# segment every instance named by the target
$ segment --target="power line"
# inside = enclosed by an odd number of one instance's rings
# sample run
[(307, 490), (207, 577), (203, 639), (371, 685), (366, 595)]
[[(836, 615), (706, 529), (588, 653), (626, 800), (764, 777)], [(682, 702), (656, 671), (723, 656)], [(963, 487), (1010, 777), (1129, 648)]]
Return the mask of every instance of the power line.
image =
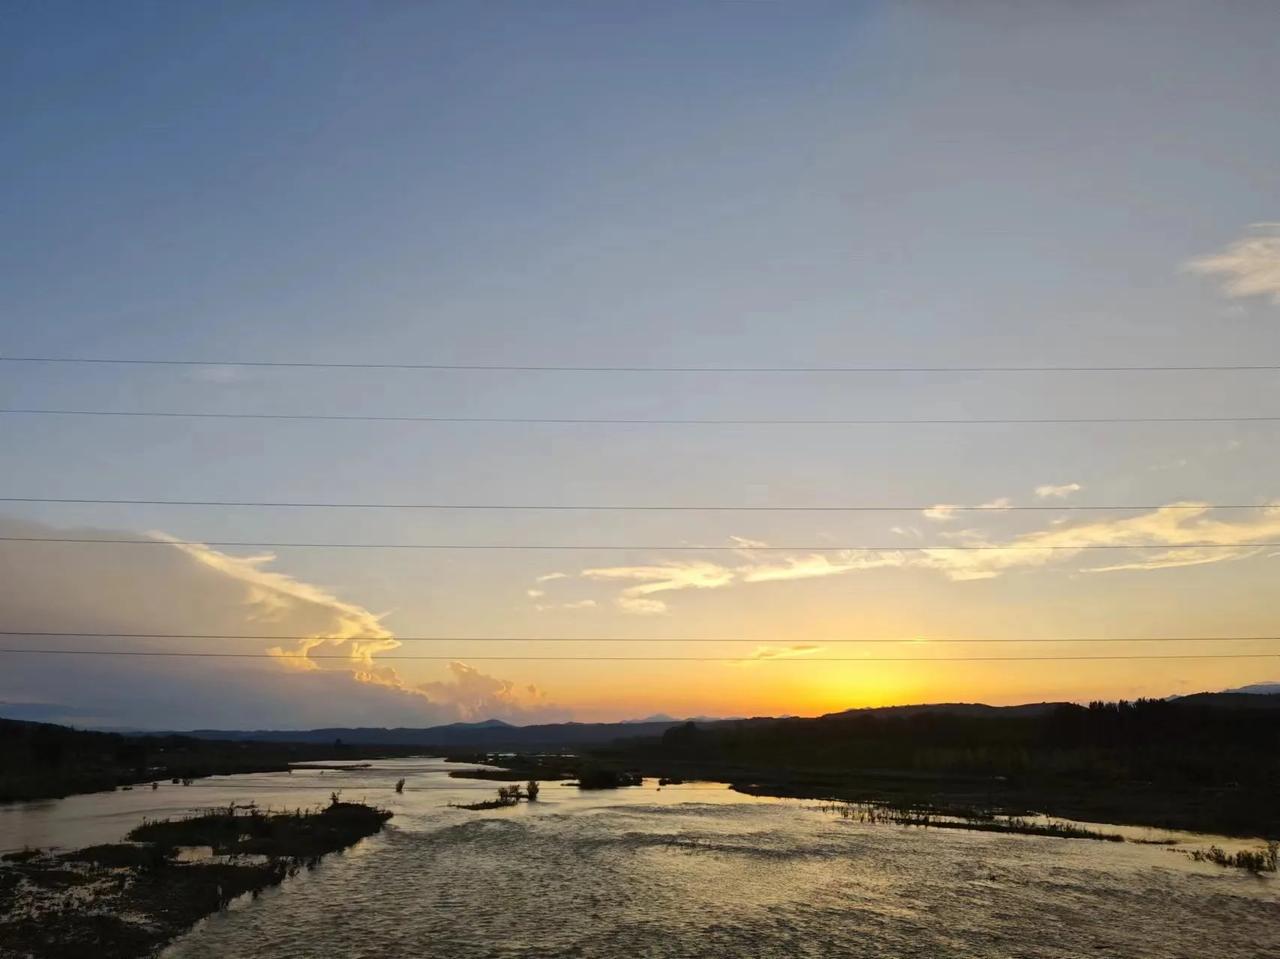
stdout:
[(614, 366), (398, 363), (160, 359), (48, 356), (0, 356), (0, 362), (33, 364), (275, 368), (481, 372), (677, 374), (925, 374), (948, 373), (1125, 373), (1278, 371), (1280, 365), (1217, 364), (1185, 365), (1057, 366), (746, 366)]
[(223, 412), (84, 410), (58, 409), (10, 408), (0, 410), (2, 415), (271, 421), (382, 422), (411, 423), (517, 425), (718, 426), (896, 426), (925, 425), (942, 426), (987, 425), (1187, 424), (1200, 423), (1277, 422), (1280, 416), (1087, 417), (987, 418), (892, 418), (814, 419), (700, 418), (614, 418), (438, 416), (416, 415), (229, 413)]
[[(1280, 653), (1251, 653), (1245, 654), (1206, 653), (1202, 654), (1165, 654), (1030, 656), (893, 657), (819, 657), (796, 655), (718, 657), (624, 656), (496, 655), (466, 656), (470, 661), (564, 661), (587, 662), (752, 662), (894, 663), (965, 662), (995, 661), (1010, 662), (1136, 660), (1211, 660), (1280, 658)], [(0, 648), (0, 653), (44, 655), (196, 658), (280, 659), (275, 653), (257, 653), (74, 649)], [(387, 656), (379, 655), (378, 663), (401, 661), (457, 661), (459, 655), (431, 655)], [(349, 654), (309, 654), (307, 659), (352, 661)]]
[[(22, 630), (0, 630), (0, 636), (75, 639), (119, 639), (203, 641), (293, 641), (314, 640), (350, 642), (376, 642), (393, 639), (401, 643), (458, 642), (513, 643), (541, 643), (546, 642), (620, 644), (656, 643), (704, 644), (749, 643), (764, 645), (774, 641), (744, 637), (626, 637), (430, 636), (361, 636), (319, 637), (311, 635), (189, 633), (65, 632)], [(974, 638), (878, 637), (858, 639), (850, 638), (816, 638), (805, 642), (825, 644), (1025, 644), (1091, 644), (1095, 643), (1116, 644), (1156, 642), (1181, 643), (1280, 642), (1280, 636), (1153, 637), (1092, 637)]]
[(882, 552), (1057, 551), (1102, 550), (1239, 549), (1280, 548), (1280, 542), (1222, 543), (1180, 543), (1009, 545), (972, 544), (958, 545), (695, 545), (631, 544), (492, 544), (424, 543), (286, 542), (49, 537), (0, 536), (0, 542), (26, 543), (245, 548), (383, 549), (392, 550), (479, 551), (654, 551), (741, 552)]
[(958, 512), (1135, 511), (1173, 510), (1244, 510), (1277, 508), (1277, 503), (1249, 504), (1214, 504), (1192, 503), (1096, 505), (1064, 504), (1010, 505), (999, 504), (959, 505), (936, 503), (925, 505), (720, 505), (628, 504), (557, 504), (535, 503), (507, 504), (485, 503), (406, 503), (228, 500), (122, 499), (75, 497), (0, 497), (2, 503), (201, 507), (475, 511), (654, 512), (922, 512), (934, 509)]

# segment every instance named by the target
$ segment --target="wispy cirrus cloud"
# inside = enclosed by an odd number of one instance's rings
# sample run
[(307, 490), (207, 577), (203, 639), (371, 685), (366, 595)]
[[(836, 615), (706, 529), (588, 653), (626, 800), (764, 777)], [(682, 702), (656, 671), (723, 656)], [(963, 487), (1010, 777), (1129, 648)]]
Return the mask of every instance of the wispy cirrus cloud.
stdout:
[(894, 551), (863, 552), (859, 551), (843, 551), (834, 553), (819, 553), (760, 560), (745, 568), (738, 571), (737, 576), (744, 583), (762, 583), (817, 578), (857, 571), (904, 566), (906, 562), (906, 553)]
[(539, 612), (588, 610), (598, 607), (597, 601), (588, 598), (563, 602), (539, 602), (534, 605), (535, 611)]
[(1094, 566), (1076, 567), (1081, 572), (1099, 573), (1164, 569), (1236, 560), (1258, 555), (1264, 542), (1280, 538), (1280, 504), (1261, 507), (1252, 518), (1226, 522), (1213, 516), (1210, 504), (1177, 502), (1137, 516), (1072, 524), (1058, 518), (1042, 529), (999, 539), (972, 527), (947, 533), (951, 546), (913, 550), (845, 550), (817, 553), (764, 553), (760, 542), (735, 539), (737, 562), (722, 563), (705, 560), (583, 570), (579, 578), (597, 582), (630, 581), (616, 601), (627, 612), (658, 613), (669, 610), (665, 599), (653, 598), (657, 593), (814, 579), (872, 570), (913, 569), (934, 571), (955, 582), (991, 579), (1012, 571), (1075, 562), (1092, 547), (1123, 548), (1146, 546), (1168, 547), (1160, 552)]
[(595, 568), (584, 570), (580, 575), (583, 579), (599, 581), (633, 581), (634, 584), (623, 589), (617, 600), (619, 606), (629, 612), (641, 614), (660, 614), (668, 611), (665, 602), (653, 596), (659, 593), (691, 589), (714, 589), (729, 585), (736, 575), (733, 570), (711, 561), (682, 561), (654, 565)]
[(1046, 484), (1035, 487), (1034, 494), (1040, 499), (1063, 499), (1079, 491), (1083, 488), (1081, 484), (1075, 482), (1064, 484)]
[(823, 651), (824, 647), (813, 644), (793, 644), (786, 646), (771, 646), (767, 645), (759, 646), (751, 653), (744, 657), (740, 662), (744, 664), (777, 659), (809, 656)]
[(1224, 560), (1256, 555), (1261, 551), (1253, 547), (1242, 553), (1223, 556), (1224, 551), (1189, 548), (1171, 550), (1134, 561), (1087, 568), (1082, 571), (1093, 573), (1145, 570), (1156, 570), (1210, 564)]
[(953, 519), (956, 513), (957, 507), (952, 504), (935, 504), (934, 506), (927, 508), (922, 511), (923, 516), (934, 521), (944, 522)]
[[(1208, 503), (1175, 503), (1138, 516), (1072, 524), (1058, 523), (1045, 529), (1019, 535), (1005, 541), (985, 537), (977, 531), (964, 531), (956, 544), (975, 548), (967, 550), (927, 550), (911, 564), (936, 569), (955, 581), (987, 579), (1021, 567), (1037, 567), (1076, 559), (1090, 547), (1122, 548), (1128, 546), (1159, 545), (1181, 550), (1177, 556), (1146, 557), (1132, 562), (1085, 568), (1091, 572), (1167, 568), (1233, 560), (1254, 554), (1257, 542), (1280, 536), (1280, 506), (1266, 506), (1253, 518), (1228, 523), (1212, 517)], [(1194, 556), (1185, 551), (1206, 543), (1215, 548), (1197, 550)]]
[[(962, 507), (955, 504), (936, 504), (923, 510), (921, 515), (936, 522), (948, 522), (956, 518)], [(993, 499), (979, 504), (978, 509), (993, 512), (1005, 511), (1013, 508), (1014, 504), (1013, 500), (1007, 496)], [(966, 507), (970, 510), (974, 507)]]
[(1230, 244), (1220, 252), (1194, 259), (1185, 264), (1185, 270), (1219, 278), (1226, 296), (1237, 298), (1260, 296), (1269, 298), (1274, 303), (1280, 306), (1280, 223), (1258, 223), (1251, 227), (1252, 234)]

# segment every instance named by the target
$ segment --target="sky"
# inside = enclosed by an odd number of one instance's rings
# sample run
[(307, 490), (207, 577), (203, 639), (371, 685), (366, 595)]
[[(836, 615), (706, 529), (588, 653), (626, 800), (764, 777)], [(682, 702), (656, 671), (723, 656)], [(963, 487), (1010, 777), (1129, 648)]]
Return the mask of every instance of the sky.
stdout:
[[(1277, 371), (777, 373), (392, 370), (236, 366), (235, 362), (721, 368), (1277, 365), (1280, 361), (1280, 7), (1176, 2), (1095, 5), (983, 3), (54, 3), (10, 5), (0, 37), (0, 356), (194, 360), (194, 366), (0, 362), (0, 409), (582, 419), (1040, 419), (1280, 416)], [(1278, 636), (1280, 424), (1271, 421), (846, 425), (494, 423), (104, 417), (0, 413), (0, 497), (454, 505), (903, 506), (899, 512), (442, 510), (1, 503), (0, 576), (0, 645), (46, 653), (0, 653), (0, 713), (91, 725), (158, 728), (424, 724), (495, 717), (520, 722), (701, 715), (815, 714), (863, 705), (950, 700), (1013, 702), (1168, 695), (1280, 679), (1279, 642), (1068, 643), (1055, 640)], [(217, 547), (224, 542), (626, 546), (558, 551)], [(945, 505), (1136, 506), (1135, 510), (950, 510)], [(126, 652), (253, 653), (255, 657), (55, 655), (85, 648)], [(211, 639), (36, 636), (43, 632), (203, 634)], [(32, 543), (31, 538), (145, 538), (160, 545)], [(1213, 653), (1232, 659), (1049, 659)], [(709, 657), (707, 662), (599, 657)]]

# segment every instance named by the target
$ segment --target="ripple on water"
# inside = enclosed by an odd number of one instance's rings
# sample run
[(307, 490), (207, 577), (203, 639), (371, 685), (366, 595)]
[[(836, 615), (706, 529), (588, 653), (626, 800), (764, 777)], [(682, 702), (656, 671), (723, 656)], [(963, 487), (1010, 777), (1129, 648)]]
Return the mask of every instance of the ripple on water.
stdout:
[(1159, 847), (846, 823), (789, 805), (639, 805), (630, 800), (615, 807), (490, 818), (444, 810), (390, 830), (254, 904), (204, 924), (167, 952), (174, 959), (254, 955), (256, 959), (321, 955), (495, 959), (499, 957), (898, 957), (988, 959), (1015, 957), (1279, 957), (1280, 903), (1275, 880), (1197, 867)]

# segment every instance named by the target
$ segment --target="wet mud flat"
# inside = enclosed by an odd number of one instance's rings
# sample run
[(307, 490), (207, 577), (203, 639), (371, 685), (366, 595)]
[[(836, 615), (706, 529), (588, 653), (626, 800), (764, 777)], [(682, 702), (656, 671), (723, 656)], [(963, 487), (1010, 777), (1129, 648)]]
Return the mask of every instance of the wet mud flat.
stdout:
[(129, 959), (151, 955), (205, 916), (222, 910), (243, 894), (255, 895), (305, 868), (314, 867), (324, 855), (341, 850), (381, 830), (392, 813), (363, 804), (335, 800), (321, 809), (277, 812), (231, 807), (173, 820), (146, 821), (129, 833), (127, 842), (93, 846), (70, 852), (30, 850), (9, 854), (0, 861), (0, 956), (40, 959)]

